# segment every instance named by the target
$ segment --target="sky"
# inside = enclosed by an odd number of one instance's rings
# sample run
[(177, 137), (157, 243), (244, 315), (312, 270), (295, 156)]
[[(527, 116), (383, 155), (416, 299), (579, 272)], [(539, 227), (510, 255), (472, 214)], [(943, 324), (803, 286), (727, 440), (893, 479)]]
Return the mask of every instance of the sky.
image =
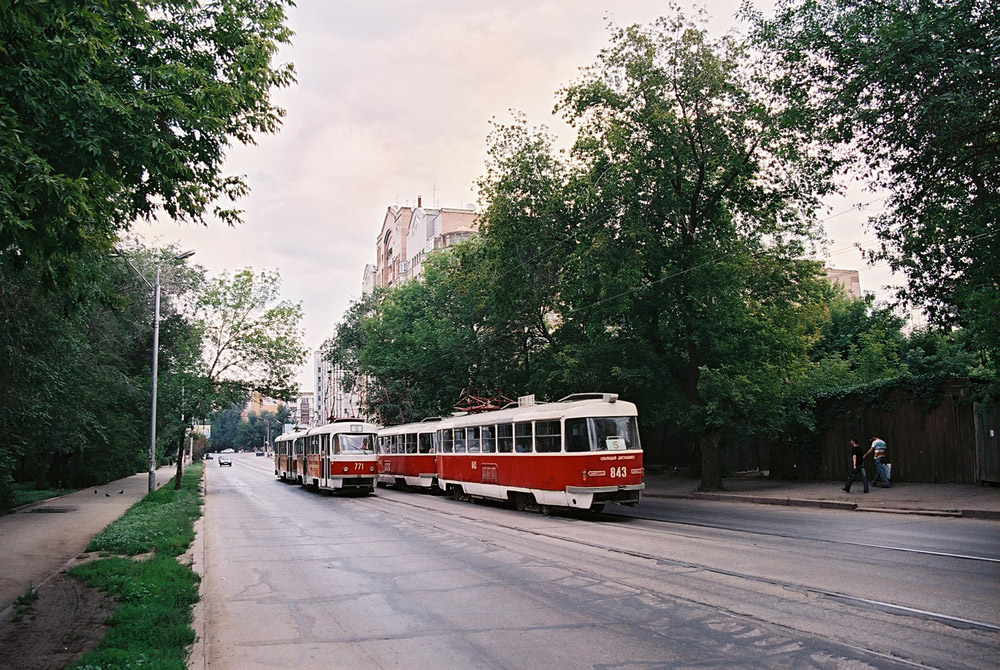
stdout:
[[(425, 207), (463, 207), (477, 203), (476, 181), (484, 174), (489, 121), (510, 122), (512, 110), (525, 113), (530, 126), (546, 126), (566, 146), (573, 140), (570, 130), (553, 111), (559, 89), (579, 79), (580, 69), (592, 64), (609, 38), (608, 25), (648, 24), (671, 11), (666, 1), (628, 0), (301, 0), (288, 11), (288, 26), (295, 32), (291, 45), (282, 49), (275, 61), (295, 64), (297, 84), (274, 92), (273, 101), (287, 112), (278, 134), (258, 136), (256, 146), (233, 145), (227, 156), (226, 173), (244, 175), (253, 193), (240, 202), (244, 223), (234, 228), (217, 221), (201, 226), (164, 220), (138, 224), (134, 230), (147, 242), (196, 250), (192, 260), (214, 275), (246, 269), (280, 271), (283, 297), (303, 305), (306, 348), (314, 351), (331, 335), (351, 302), (360, 297), (364, 266), (375, 261), (376, 241), (388, 206), (414, 206), (419, 195)], [(898, 284), (885, 267), (867, 268), (855, 243), (871, 249), (875, 239), (863, 221), (880, 206), (877, 197), (855, 184), (844, 197), (830, 198), (825, 214), (830, 267), (860, 270), (861, 288), (887, 300), (886, 284)], [(707, 0), (708, 28), (716, 37), (741, 26), (736, 17), (741, 0)], [(311, 357), (299, 376), (301, 390), (311, 390)], [(760, 0), (754, 4), (766, 13), (773, 3)], [(686, 12), (696, 5), (690, 0), (677, 0)]]

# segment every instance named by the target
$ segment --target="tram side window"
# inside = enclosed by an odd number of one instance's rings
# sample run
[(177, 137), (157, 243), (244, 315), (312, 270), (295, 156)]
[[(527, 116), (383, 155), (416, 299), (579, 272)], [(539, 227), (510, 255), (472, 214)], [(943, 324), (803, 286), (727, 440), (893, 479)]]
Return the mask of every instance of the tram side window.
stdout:
[(565, 423), (566, 439), (566, 452), (584, 452), (591, 451), (587, 419), (567, 419)]
[(480, 453), (480, 427), (471, 427), (467, 429), (467, 449), (469, 453)]
[(453, 453), (453, 434), (451, 429), (444, 429), (439, 432), (440, 437), (439, 438), (442, 453)]
[(561, 451), (561, 428), (560, 421), (556, 420), (551, 420), (547, 421), (535, 421), (535, 435), (536, 433), (535, 448), (538, 453), (552, 453)]
[(493, 453), (497, 451), (495, 426), (483, 426), (481, 429), (481, 449), (483, 453)]
[(321, 437), (321, 449), (323, 454), (329, 454), (330, 450), (329, 448), (330, 444), (329, 439), (329, 434), (323, 434)]
[(513, 450), (513, 424), (501, 424), (497, 426), (497, 442), (498, 452), (503, 453), (511, 453)]
[(425, 454), (433, 452), (434, 441), (433, 439), (434, 433), (420, 433), (418, 436), (418, 453)]
[(464, 428), (454, 429), (454, 449), (455, 453), (466, 453), (465, 429)]
[(405, 436), (405, 450), (407, 454), (412, 454), (417, 453), (417, 434), (410, 433)]
[(514, 438), (515, 452), (520, 453), (527, 453), (532, 451), (532, 424), (529, 422), (523, 422), (514, 424), (515, 429)]

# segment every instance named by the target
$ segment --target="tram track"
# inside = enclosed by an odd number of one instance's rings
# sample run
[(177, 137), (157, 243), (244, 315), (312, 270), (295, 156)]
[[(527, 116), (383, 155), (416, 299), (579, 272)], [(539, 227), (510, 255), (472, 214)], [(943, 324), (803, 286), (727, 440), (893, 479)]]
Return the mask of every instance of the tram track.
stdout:
[(697, 522), (680, 521), (673, 519), (665, 519), (649, 516), (626, 514), (617, 514), (605, 512), (602, 516), (620, 520), (633, 519), (652, 523), (665, 524), (696, 528), (702, 528), (798, 541), (825, 542), (833, 545), (858, 547), (866, 549), (885, 550), (905, 553), (996, 564), (1000, 564), (1000, 558), (939, 551), (917, 548), (857, 541), (843, 538), (833, 539), (804, 535), (755, 530), (751, 531), (726, 525)]
[[(1000, 632), (1000, 625), (861, 596), (836, 590), (823, 588), (722, 568), (704, 563), (673, 558), (605, 543), (589, 541), (535, 528), (484, 520), (464, 512), (419, 504), (415, 501), (403, 500), (381, 496), (378, 500), (420, 511), (443, 515), (479, 526), (487, 523), (504, 531), (582, 547), (641, 560), (655, 565), (693, 573), (708, 574), (764, 585), (786, 592), (797, 593), (813, 598), (817, 597), (841, 603), (857, 609), (872, 610), (895, 616), (942, 624), (955, 629), (977, 631), (993, 635)], [(708, 528), (751, 535), (756, 534), (788, 540), (800, 540), (812, 542), (832, 542), (827, 540), (781, 534), (741, 531), (704, 524)], [(970, 558), (965, 556), (953, 556), (940, 552), (909, 551), (905, 548), (881, 547), (892, 550), (950, 558)], [(429, 519), (418, 517), (409, 521), (424, 523), (444, 532), (455, 532), (454, 528), (433, 524)], [(620, 515), (609, 515), (624, 520), (635, 520), (665, 524), (673, 522)], [(643, 533), (657, 534), (662, 532), (639, 528), (634, 530)], [(479, 535), (469, 532), (466, 537), (483, 541)], [(916, 662), (912, 667), (928, 667)], [(677, 524), (697, 527), (701, 524)], [(896, 662), (902, 659), (892, 657)]]

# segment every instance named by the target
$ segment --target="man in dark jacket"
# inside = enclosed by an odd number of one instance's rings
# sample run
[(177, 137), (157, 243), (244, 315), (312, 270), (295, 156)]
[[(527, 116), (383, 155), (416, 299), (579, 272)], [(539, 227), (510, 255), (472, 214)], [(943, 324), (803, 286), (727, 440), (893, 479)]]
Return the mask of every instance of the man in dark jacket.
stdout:
[(851, 487), (857, 474), (860, 473), (864, 487), (864, 493), (869, 493), (869, 485), (863, 464), (865, 453), (864, 449), (860, 446), (856, 438), (852, 438), (850, 442), (851, 444), (851, 450), (852, 468), (850, 473), (843, 488), (844, 492), (850, 492)]

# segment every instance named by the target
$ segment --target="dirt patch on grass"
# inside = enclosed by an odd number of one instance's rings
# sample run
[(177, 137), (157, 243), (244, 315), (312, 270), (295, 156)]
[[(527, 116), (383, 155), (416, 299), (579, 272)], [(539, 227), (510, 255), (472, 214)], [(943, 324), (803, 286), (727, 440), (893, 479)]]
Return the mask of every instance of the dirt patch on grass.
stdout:
[(26, 607), (20, 621), (12, 621), (13, 611), (0, 622), (0, 667), (9, 670), (61, 670), (76, 661), (85, 652), (96, 647), (103, 638), (107, 629), (105, 622), (115, 607), (114, 600), (63, 572), (38, 587), (38, 600)]

